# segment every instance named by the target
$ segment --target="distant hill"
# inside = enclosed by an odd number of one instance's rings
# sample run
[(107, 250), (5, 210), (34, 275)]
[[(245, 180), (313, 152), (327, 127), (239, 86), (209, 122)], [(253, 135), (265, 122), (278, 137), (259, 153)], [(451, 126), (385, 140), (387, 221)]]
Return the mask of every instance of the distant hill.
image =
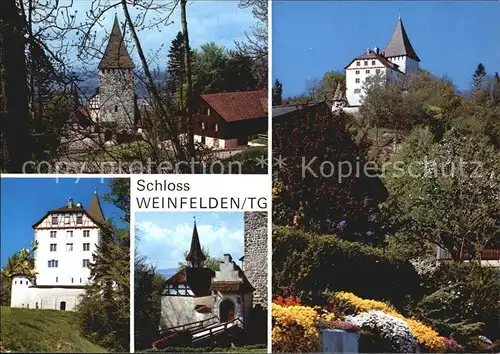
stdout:
[(77, 325), (76, 316), (75, 312), (67, 312), (52, 310), (26, 309), (21, 308), (0, 307), (1, 329), (0, 352), (80, 352), (106, 352), (106, 350), (92, 343), (80, 335)]
[(179, 268), (170, 268), (166, 269), (158, 269), (157, 268), (156, 273), (158, 273), (164, 277), (166, 279), (170, 278), (172, 276), (177, 273), (178, 269)]

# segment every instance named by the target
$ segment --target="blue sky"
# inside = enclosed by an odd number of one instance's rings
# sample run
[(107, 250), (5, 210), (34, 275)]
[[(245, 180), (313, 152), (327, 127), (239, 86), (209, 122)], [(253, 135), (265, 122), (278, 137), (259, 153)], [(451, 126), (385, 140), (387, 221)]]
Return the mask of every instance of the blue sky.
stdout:
[[(245, 32), (250, 32), (255, 22), (251, 8), (242, 9), (238, 8), (238, 1), (213, 1), (188, 1), (187, 12), (188, 30), (191, 48), (198, 48), (202, 44), (212, 41), (229, 49), (235, 49), (235, 41), (242, 41), (246, 39)], [(167, 59), (168, 50), (172, 41), (181, 29), (180, 11), (178, 6), (169, 18), (173, 23), (154, 28), (138, 29), (138, 35), (147, 58), (153, 70), (156, 63), (163, 69)], [(115, 10), (108, 11), (94, 28), (97, 32), (97, 43), (102, 43), (100, 50), (104, 51), (106, 44), (104, 40), (111, 31), (115, 12), (123, 30), (124, 17), (122, 8), (118, 6)], [(85, 12), (90, 9), (91, 0), (74, 1), (72, 9), (77, 11), (77, 24), (85, 20)], [(137, 67), (139, 66), (139, 57), (130, 42), (126, 42), (129, 52)], [(149, 11), (146, 16), (145, 23), (151, 23), (160, 17), (160, 13), (153, 11)], [(129, 10), (134, 21), (138, 13), (132, 6)], [(77, 38), (75, 32), (64, 39), (69, 42)], [(70, 58), (76, 61), (76, 50), (72, 50)], [(154, 4), (171, 3), (171, 1), (158, 1)], [(169, 14), (169, 9), (165, 9), (162, 16)]]
[(50, 210), (66, 205), (70, 195), (73, 199), (74, 203), (81, 202), (85, 208), (89, 206), (94, 193), (95, 187), (100, 197), (101, 205), (105, 217), (116, 219), (124, 214), (113, 205), (104, 201), (102, 197), (109, 192), (109, 179), (41, 178), (2, 178), (0, 187), (1, 197), (1, 242), (1, 267), (7, 263), (7, 258), (22, 248), (27, 248), (33, 240), (34, 232), (31, 226)]
[(489, 73), (500, 72), (500, 2), (496, 1), (485, 2), (475, 1), (462, 2), (428, 1), (385, 2), (379, 1), (362, 2), (354, 1), (274, 1), (273, 6), (272, 52), (273, 60), (273, 82), (277, 77), (283, 84), (284, 97), (302, 94), (311, 80), (321, 79), (327, 71), (342, 71), (349, 62), (368, 48), (378, 47), (383, 49), (391, 38), (400, 13), (411, 43), (421, 60), (420, 66), (437, 76), (444, 75), (448, 76), (460, 90), (468, 90), (472, 75), (479, 62), (483, 63)]
[(160, 212), (156, 213), (146, 212), (136, 213), (136, 248), (139, 254), (147, 257), (149, 262), (159, 269), (177, 268), (179, 262), (184, 259), (184, 252), (190, 249), (193, 226), (193, 216), (196, 216), (197, 227), (201, 245), (209, 250), (211, 256), (222, 257), (224, 253), (229, 253), (236, 260), (243, 256), (244, 248), (244, 221), (242, 212), (221, 212), (217, 213), (205, 212)]

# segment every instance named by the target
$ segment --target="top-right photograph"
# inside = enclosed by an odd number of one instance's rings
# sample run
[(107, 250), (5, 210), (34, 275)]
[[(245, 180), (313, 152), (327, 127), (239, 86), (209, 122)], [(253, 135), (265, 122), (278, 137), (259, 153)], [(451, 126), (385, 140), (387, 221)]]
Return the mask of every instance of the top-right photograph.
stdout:
[(500, 3), (496, 1), (473, 2), (417, 1), (275, 1), (272, 10), (272, 82), (273, 217), (272, 256), (273, 317), (272, 342), (274, 352), (386, 353), (452, 352), (491, 353), (500, 351), (500, 155)]

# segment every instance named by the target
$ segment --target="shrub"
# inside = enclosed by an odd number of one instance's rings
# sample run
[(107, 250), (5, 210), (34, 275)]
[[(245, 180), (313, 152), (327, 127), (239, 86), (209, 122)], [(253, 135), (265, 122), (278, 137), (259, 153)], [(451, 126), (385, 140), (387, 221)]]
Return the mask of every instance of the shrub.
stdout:
[(272, 340), (273, 352), (317, 352), (319, 349), (319, 334), (316, 326), (320, 318), (317, 312), (313, 308), (302, 306), (281, 306), (277, 304), (272, 304), (272, 315), (273, 319)]
[(414, 319), (410, 319), (406, 318), (397, 312), (394, 308), (387, 304), (379, 301), (363, 299), (351, 293), (339, 292), (332, 296), (332, 301), (335, 307), (344, 313), (355, 314), (372, 311), (380, 311), (402, 320), (407, 324), (418, 343), (427, 349), (432, 352), (443, 352), (445, 349), (445, 344), (443, 338), (434, 330), (430, 327)]
[(281, 306), (299, 306), (301, 305), (301, 301), (300, 298), (291, 296), (285, 298), (281, 296), (277, 296), (272, 302)]
[(455, 339), (451, 338), (445, 338), (447, 337), (443, 338), (446, 348), (446, 352), (460, 352), (464, 351), (464, 347), (458, 343)]
[(300, 297), (303, 303), (308, 304), (320, 305), (326, 303), (324, 295), (325, 290), (353, 292), (363, 297), (381, 300), (389, 300), (396, 306), (400, 306), (406, 302), (407, 295), (419, 299), (420, 293), (420, 280), (412, 265), (408, 261), (385, 257), (382, 250), (358, 243), (340, 240), (334, 236), (310, 234), (290, 227), (274, 227), (272, 239), (273, 245), (273, 293), (281, 293), (285, 296), (294, 295)]
[(391, 348), (387, 348), (387, 351), (402, 353), (414, 353), (417, 347), (416, 340), (407, 324), (402, 320), (381, 311), (371, 311), (355, 316), (347, 316), (346, 321), (364, 329), (364, 328), (375, 330), (379, 333), (382, 338), (387, 340), (391, 343)]

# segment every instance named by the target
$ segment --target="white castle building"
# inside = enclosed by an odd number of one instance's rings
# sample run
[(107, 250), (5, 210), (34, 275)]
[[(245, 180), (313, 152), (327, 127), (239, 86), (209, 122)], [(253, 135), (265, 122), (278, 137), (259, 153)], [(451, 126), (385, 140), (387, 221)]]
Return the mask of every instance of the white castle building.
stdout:
[(362, 103), (362, 100), (365, 93), (363, 87), (368, 77), (378, 75), (388, 83), (394, 82), (404, 77), (407, 73), (418, 72), (420, 60), (412, 46), (402, 22), (401, 17), (399, 17), (395, 30), (391, 39), (384, 51), (380, 51), (377, 47), (370, 49), (355, 58), (345, 67), (346, 87), (344, 92), (343, 88), (339, 87), (334, 97), (332, 109), (335, 111), (341, 109), (348, 111), (356, 111)]
[(11, 302), (11, 307), (19, 307), (73, 311), (90, 280), (90, 271), (89, 266), (100, 237), (100, 228), (105, 219), (101, 207), (96, 191), (87, 211), (81, 203), (74, 204), (71, 197), (66, 205), (48, 212), (32, 226), (34, 230), (34, 239), (39, 243), (34, 255), (36, 279), (31, 279), (24, 275), (13, 275), (12, 279)]

